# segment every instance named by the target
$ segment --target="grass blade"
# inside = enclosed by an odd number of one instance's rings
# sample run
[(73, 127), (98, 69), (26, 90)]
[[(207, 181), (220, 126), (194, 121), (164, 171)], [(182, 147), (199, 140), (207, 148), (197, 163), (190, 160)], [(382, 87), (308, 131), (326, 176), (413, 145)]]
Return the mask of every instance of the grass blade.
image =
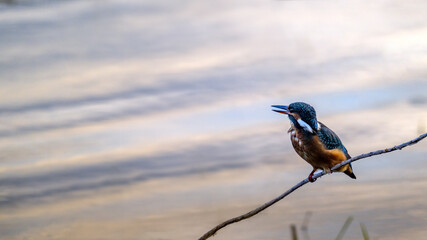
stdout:
[(366, 226), (362, 223), (360, 223), (361, 230), (363, 235), (364, 240), (370, 240)]
[(291, 232), (292, 240), (298, 240), (297, 231), (297, 229), (295, 225), (293, 224), (289, 227), (291, 228)]
[(337, 240), (341, 240), (343, 237), (348, 228), (352, 222), (354, 218), (352, 217), (354, 216), (349, 216), (346, 220), (344, 224), (338, 234), (336, 238), (334, 239)]

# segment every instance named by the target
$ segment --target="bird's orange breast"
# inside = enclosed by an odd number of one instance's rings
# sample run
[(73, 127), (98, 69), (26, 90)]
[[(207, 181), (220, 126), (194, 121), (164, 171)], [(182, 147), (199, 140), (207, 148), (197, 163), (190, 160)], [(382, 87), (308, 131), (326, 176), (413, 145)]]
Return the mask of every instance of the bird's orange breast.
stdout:
[(341, 162), (346, 160), (347, 158), (343, 151), (339, 149), (333, 149), (331, 150), (326, 148), (317, 135), (304, 134), (303, 130), (292, 127), (289, 130), (291, 141), (294, 148), (298, 155), (300, 156), (315, 168), (318, 169), (329, 169), (335, 165)]

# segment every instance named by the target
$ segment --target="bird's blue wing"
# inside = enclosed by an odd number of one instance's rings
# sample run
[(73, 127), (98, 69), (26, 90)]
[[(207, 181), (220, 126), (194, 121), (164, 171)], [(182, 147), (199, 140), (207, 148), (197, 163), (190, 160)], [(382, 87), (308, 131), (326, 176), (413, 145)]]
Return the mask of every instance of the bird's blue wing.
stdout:
[(319, 138), (327, 149), (340, 149), (344, 152), (348, 159), (350, 156), (347, 151), (347, 150), (337, 135), (330, 129), (325, 125), (320, 122), (319, 123), (321, 127), (319, 131), (317, 133), (319, 137)]

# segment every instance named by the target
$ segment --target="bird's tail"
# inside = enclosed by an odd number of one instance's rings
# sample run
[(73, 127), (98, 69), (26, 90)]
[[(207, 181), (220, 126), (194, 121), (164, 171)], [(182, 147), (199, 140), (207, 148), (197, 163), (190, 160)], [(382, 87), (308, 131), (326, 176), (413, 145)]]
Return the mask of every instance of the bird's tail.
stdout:
[(354, 173), (353, 174), (353, 170), (351, 164), (352, 163), (349, 163), (347, 168), (344, 172), (344, 173), (353, 179), (356, 179), (356, 177)]

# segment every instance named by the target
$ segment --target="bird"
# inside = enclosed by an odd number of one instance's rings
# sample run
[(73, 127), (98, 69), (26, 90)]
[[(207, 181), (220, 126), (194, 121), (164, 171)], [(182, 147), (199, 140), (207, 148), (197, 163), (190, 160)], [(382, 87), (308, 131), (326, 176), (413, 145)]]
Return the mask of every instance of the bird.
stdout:
[[(313, 176), (316, 170), (320, 169), (328, 173), (332, 173), (332, 167), (346, 160), (351, 158), (347, 150), (338, 136), (338, 135), (325, 125), (317, 120), (315, 109), (309, 104), (302, 102), (293, 102), (289, 106), (281, 105), (272, 105), (274, 111), (288, 116), (291, 126), (288, 131), (292, 145), (297, 154), (313, 167), (313, 171), (309, 174), (308, 179), (310, 182), (314, 182)], [(351, 178), (356, 179), (356, 177), (353, 171), (352, 165), (350, 163), (341, 167), (334, 171), (343, 172)]]

